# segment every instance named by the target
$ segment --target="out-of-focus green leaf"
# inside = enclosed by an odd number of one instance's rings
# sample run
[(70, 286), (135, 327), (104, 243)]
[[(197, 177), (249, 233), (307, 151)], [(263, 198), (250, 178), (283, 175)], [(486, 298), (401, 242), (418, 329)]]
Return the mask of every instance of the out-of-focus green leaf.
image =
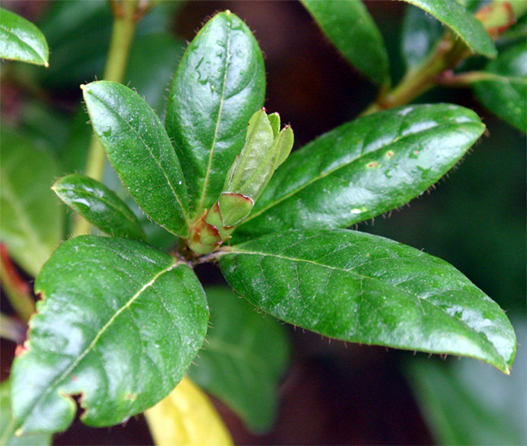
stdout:
[(501, 35), (497, 42), (498, 46), (518, 41), (525, 41), (527, 34), (527, 14), (522, 15), (514, 25), (504, 33)]
[(62, 200), (81, 215), (93, 225), (109, 235), (144, 240), (146, 237), (136, 216), (120, 198), (111, 190), (95, 179), (77, 174), (72, 174), (63, 177), (54, 184), (53, 189)]
[(48, 66), (48, 61), (49, 51), (47, 42), (43, 34), (34, 24), (14, 13), (0, 7), (0, 58), (20, 61), (40, 65)]
[(63, 145), (59, 149), (59, 157), (61, 164), (63, 174), (76, 173), (83, 173), (87, 159), (91, 138), (93, 134), (93, 129), (89, 122), (89, 117), (84, 104), (79, 104), (76, 109), (70, 126), (68, 135)]
[(527, 132), (527, 42), (523, 41), (504, 51), (498, 58), (487, 65), (485, 72), (495, 75), (491, 79), (478, 82), (473, 85), (474, 91), (482, 103), (491, 111), (518, 129)]
[(348, 230), (289, 231), (267, 236), (230, 248), (219, 259), (221, 269), (230, 285), (253, 304), (280, 319), (327, 336), (348, 341), (436, 353), (461, 355), (482, 359), (507, 374), (514, 359), (516, 347), (515, 334), (503, 310), (456, 269), (442, 260), (405, 245), (373, 235)]
[(183, 52), (184, 44), (169, 33), (156, 33), (138, 37), (134, 43), (130, 55), (128, 66), (123, 83), (135, 89), (157, 113), (160, 117), (165, 115), (167, 89)]
[(31, 318), (28, 341), (24, 344), (26, 351), (15, 359), (12, 372), (13, 413), (20, 433), (54, 432), (66, 429), (75, 418), (76, 405), (71, 396), (81, 394), (82, 420), (90, 426), (99, 427), (120, 423), (152, 406), (169, 394), (183, 376), (204, 340), (208, 322), (208, 309), (204, 292), (196, 276), (186, 263), (180, 263), (171, 257), (139, 241), (109, 237), (80, 236), (64, 243), (48, 261), (36, 281), (35, 290), (43, 299), (37, 303), (38, 313)]
[(167, 134), (159, 118), (143, 99), (130, 89), (121, 84), (114, 82), (100, 81), (83, 86), (84, 96), (93, 127), (105, 149), (114, 168), (138, 205), (155, 221), (169, 231), (179, 236), (187, 237), (189, 224), (187, 189), (180, 164)]
[(377, 84), (385, 84), (390, 82), (389, 75), (388, 55), (381, 34), (363, 3), (357, 0), (301, 0), (304, 5), (330, 40), (352, 65), (356, 66), (360, 71)]
[(2, 141), (0, 163), (1, 168), (0, 183), (0, 206), (2, 211), (0, 221), (1, 241), (6, 244), (10, 254), (21, 267), (33, 276), (37, 275), (41, 267), (58, 245), (63, 235), (63, 213), (58, 200), (50, 189), (59, 172), (57, 163), (52, 155), (36, 148), (32, 141), (6, 127), (2, 127), (1, 132)]
[(441, 22), (423, 10), (412, 5), (408, 5), (406, 9), (403, 24), (401, 43), (402, 54), (407, 67), (410, 68), (423, 60), (429, 53), (444, 33), (445, 29)]
[(14, 436), (15, 428), (15, 422), (12, 417), (11, 402), (11, 388), (9, 380), (4, 380), (0, 386), (0, 446), (50, 446), (52, 443), (52, 434), (43, 434), (18, 437)]
[(189, 376), (203, 388), (224, 402), (237, 412), (252, 430), (263, 431), (270, 429), (275, 418), (278, 404), (277, 385), (284, 374), (289, 361), (290, 347), (288, 336), (282, 324), (274, 318), (257, 313), (254, 307), (227, 288), (207, 288), (206, 291), (211, 313), (211, 324), (204, 347), (199, 353), (189, 371)]
[[(442, 362), (421, 358), (409, 362), (407, 370), (414, 393), (437, 443), (443, 445), (527, 445), (527, 433), (525, 421), (527, 414), (527, 351), (525, 341), (520, 341), (516, 360), (509, 376), (505, 376), (483, 364), (465, 361), (446, 364)], [(525, 320), (516, 320), (515, 326), (519, 340), (526, 340)]]
[(111, 36), (112, 17), (108, 2), (104, 0), (72, 0), (68, 1), (53, 2), (51, 10), (40, 26), (49, 43), (51, 49), (50, 68), (44, 73), (42, 78), (47, 85), (54, 87), (75, 87), (84, 82), (90, 81), (96, 76), (102, 74)]
[(325, 228), (348, 227), (403, 205), (423, 192), (441, 178), (450, 168), (454, 166), (484, 131), (484, 127), (477, 115), (472, 111), (455, 105), (439, 104), (411, 106), (380, 112), (345, 124), (316, 139), (304, 148), (293, 153), (276, 172), (267, 188), (257, 202), (252, 213), (234, 233), (235, 240), (295, 228)]
[(228, 172), (245, 141), (247, 125), (251, 117), (263, 104), (265, 93), (265, 73), (262, 55), (257, 42), (247, 25), (235, 15), (227, 11), (218, 14), (205, 25), (188, 47), (178, 67), (170, 92), (166, 121), (167, 130), (180, 160), (188, 186), (192, 214), (198, 216), (218, 199)]
[(493, 42), (482, 23), (478, 20), (463, 6), (456, 0), (404, 0), (422, 9), (433, 16), (446, 25), (458, 36), (476, 53), (492, 58), (497, 55), (497, 51)]
[[(111, 10), (107, 0), (70, 0), (66, 1), (53, 2), (50, 14), (42, 21), (41, 28), (47, 38), (51, 49), (50, 62), (50, 69), (43, 73), (43, 79), (46, 85), (54, 87), (67, 87), (76, 88), (79, 84), (88, 82), (102, 76), (111, 38), (112, 20)], [(135, 47), (146, 36), (168, 31), (172, 25), (172, 17), (175, 10), (181, 2), (175, 1), (157, 3), (141, 20), (137, 26), (135, 41), (131, 50), (131, 55), (136, 51)], [(167, 59), (167, 67), (173, 62)], [(153, 52), (151, 57), (156, 57)]]
[(68, 135), (72, 121), (70, 117), (63, 114), (55, 110), (39, 101), (32, 101), (23, 104), (20, 117), (20, 131), (32, 139), (34, 144), (43, 149), (60, 157), (60, 150), (64, 145)]

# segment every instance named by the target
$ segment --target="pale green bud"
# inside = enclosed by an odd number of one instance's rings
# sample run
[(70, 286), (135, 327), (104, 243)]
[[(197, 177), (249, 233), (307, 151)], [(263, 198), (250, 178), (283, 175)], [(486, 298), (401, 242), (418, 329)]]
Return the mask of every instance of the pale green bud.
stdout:
[(287, 126), (280, 132), (280, 118), (278, 114), (274, 113), (268, 116), (263, 109), (254, 114), (249, 122), (245, 144), (241, 153), (237, 158), (226, 180), (223, 192), (245, 195), (255, 202), (267, 185), (278, 166), (284, 162), (293, 147), (294, 137), (291, 127)]

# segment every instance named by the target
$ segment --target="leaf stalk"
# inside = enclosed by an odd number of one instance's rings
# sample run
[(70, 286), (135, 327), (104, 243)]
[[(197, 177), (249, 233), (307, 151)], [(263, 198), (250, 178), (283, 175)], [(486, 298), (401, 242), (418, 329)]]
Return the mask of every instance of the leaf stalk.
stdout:
[(20, 275), (17, 270), (10, 257), (5, 244), (0, 244), (0, 277), (3, 289), (10, 303), (16, 312), (24, 322), (28, 321), (30, 317), (35, 311), (35, 303), (30, 291), (30, 287)]

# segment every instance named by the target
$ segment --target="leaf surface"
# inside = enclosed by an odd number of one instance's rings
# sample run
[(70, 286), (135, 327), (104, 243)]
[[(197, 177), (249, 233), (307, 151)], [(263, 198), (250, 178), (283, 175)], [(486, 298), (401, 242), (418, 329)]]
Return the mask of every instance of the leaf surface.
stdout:
[(150, 430), (157, 446), (201, 446), (206, 445), (229, 446), (233, 444), (231, 436), (222, 419), (206, 394), (188, 378), (184, 377), (174, 390), (164, 399), (155, 406), (145, 412), (145, 416), (148, 422)]
[[(436, 444), (449, 445), (520, 445), (527, 444), (527, 433), (525, 421), (527, 406), (527, 349), (524, 342), (518, 345), (518, 353), (510, 376), (503, 376), (496, 370), (488, 367), (484, 364), (472, 361), (453, 362), (436, 361), (422, 358), (412, 361), (405, 367), (417, 401), (430, 429)], [(519, 339), (526, 339), (525, 320), (523, 315), (523, 319), (512, 319)]]
[(45, 38), (41, 31), (32, 23), (17, 14), (0, 7), (0, 58), (20, 61), (40, 65), (48, 66), (49, 49)]
[(112, 165), (136, 202), (153, 220), (174, 234), (184, 237), (188, 235), (188, 200), (186, 186), (180, 164), (164, 128), (158, 117), (146, 102), (130, 89), (116, 82), (100, 81), (83, 86), (84, 96), (94, 129), (105, 148)]
[(282, 324), (274, 318), (257, 313), (254, 307), (227, 288), (205, 288), (211, 312), (211, 327), (207, 335), (207, 340), (189, 370), (189, 375), (196, 383), (231, 407), (246, 423), (251, 430), (261, 432), (270, 429), (275, 418), (278, 406), (277, 385), (282, 378), (289, 363), (290, 347), (288, 336)]
[(468, 45), (474, 52), (491, 58), (496, 57), (497, 53), (495, 45), (481, 22), (474, 17), (467, 9), (456, 0), (404, 0), (422, 9), (433, 16), (446, 25)]
[(267, 188), (257, 202), (252, 213), (234, 234), (235, 238), (251, 237), (292, 228), (345, 228), (403, 205), (423, 192), (439, 180), (448, 170), (454, 166), (485, 130), (476, 113), (452, 104), (410, 106), (377, 113), (345, 124), (316, 139), (302, 149), (294, 152), (276, 172)]
[(93, 225), (109, 235), (144, 240), (146, 236), (136, 216), (124, 202), (111, 190), (103, 184), (92, 178), (77, 174), (71, 174), (60, 179), (54, 184), (53, 189), (62, 200), (81, 215)]
[(415, 249), (384, 238), (354, 231), (342, 230), (318, 230), (314, 231), (289, 231), (268, 236), (233, 247), (220, 257), (220, 267), (229, 284), (238, 292), (259, 308), (285, 321), (330, 337), (349, 341), (436, 353), (461, 355), (481, 359), (507, 373), (515, 355), (515, 334), (502, 309), (457, 270), (446, 262)]
[(51, 446), (52, 442), (52, 435), (48, 434), (42, 434), (18, 437), (14, 436), (15, 428), (15, 422), (12, 417), (11, 404), (11, 388), (9, 379), (5, 379), (0, 385), (0, 446)]
[(389, 75), (388, 56), (381, 34), (363, 3), (356, 0), (328, 0), (324, 1), (314, 0), (302, 0), (303, 4), (329, 39), (351, 64), (377, 84), (389, 83)]
[(193, 214), (199, 216), (205, 208), (209, 208), (218, 199), (228, 172), (245, 141), (247, 125), (251, 117), (263, 104), (265, 93), (265, 74), (262, 54), (254, 37), (248, 27), (235, 15), (227, 11), (218, 14), (207, 23), (188, 47), (178, 67), (170, 92), (166, 121), (166, 126), (184, 170), (188, 185)]
[(15, 359), (12, 374), (13, 413), (21, 433), (54, 432), (66, 429), (74, 419), (77, 406), (70, 396), (81, 395), (80, 403), (84, 411), (81, 417), (86, 424), (96, 427), (110, 426), (122, 422), (154, 405), (168, 394), (182, 378), (205, 338), (208, 320), (208, 309), (204, 292), (193, 271), (185, 264), (178, 263), (171, 257), (139, 241), (120, 238), (81, 236), (64, 243), (48, 261), (37, 279), (35, 290), (43, 299), (37, 303), (38, 313), (32, 317), (26, 351)]
[(56, 176), (59, 176), (59, 168), (53, 156), (36, 148), (32, 140), (3, 126), (0, 133), (2, 141), (0, 163), (1, 168), (0, 183), (0, 206), (1, 210), (0, 227), (0, 238), (7, 246), (9, 253), (24, 270), (35, 277), (44, 263), (58, 245), (63, 235), (63, 216), (59, 201), (50, 189)]
[(510, 124), (527, 134), (527, 42), (524, 40), (503, 52), (498, 58), (487, 65), (485, 72), (496, 76), (491, 79), (475, 83), (473, 87), (476, 94), (480, 100), (487, 108)]

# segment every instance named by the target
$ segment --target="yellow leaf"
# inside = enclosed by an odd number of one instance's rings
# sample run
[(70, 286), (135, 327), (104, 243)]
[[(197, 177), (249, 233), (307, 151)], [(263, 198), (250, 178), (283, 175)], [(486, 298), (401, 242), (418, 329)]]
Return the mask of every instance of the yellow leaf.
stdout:
[(184, 377), (175, 389), (164, 399), (155, 406), (144, 412), (154, 441), (157, 446), (208, 446), (212, 445), (223, 446), (233, 445), (232, 439), (222, 420), (206, 394), (188, 378)]

